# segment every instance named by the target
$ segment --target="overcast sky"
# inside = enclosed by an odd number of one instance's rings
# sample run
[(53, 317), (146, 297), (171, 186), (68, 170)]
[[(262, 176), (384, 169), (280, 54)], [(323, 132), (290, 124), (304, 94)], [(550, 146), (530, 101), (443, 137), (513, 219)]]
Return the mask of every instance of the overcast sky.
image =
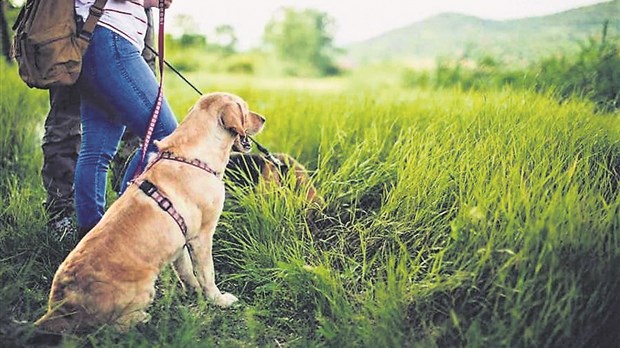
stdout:
[[(605, 0), (425, 0), (378, 0), (374, 1), (362, 0), (222, 0), (218, 1), (204, 0), (174, 0), (171, 8), (167, 12), (167, 18), (172, 18), (178, 14), (187, 14), (194, 17), (200, 27), (199, 31), (209, 35), (217, 25), (228, 24), (235, 28), (241, 49), (251, 47), (260, 42), (264, 27), (276, 10), (284, 6), (298, 8), (314, 8), (329, 13), (336, 21), (335, 39), (337, 44), (341, 45), (370, 38), (390, 30), (404, 26), (442, 12), (457, 12), (489, 19), (510, 19), (545, 15), (596, 3), (605, 2)], [(166, 26), (167, 30), (173, 31), (171, 19)]]

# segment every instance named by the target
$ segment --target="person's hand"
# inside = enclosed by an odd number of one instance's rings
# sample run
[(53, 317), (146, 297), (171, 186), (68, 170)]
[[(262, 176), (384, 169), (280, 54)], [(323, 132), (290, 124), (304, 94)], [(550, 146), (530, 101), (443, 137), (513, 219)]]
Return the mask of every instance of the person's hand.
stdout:
[[(159, 3), (159, 0), (145, 0), (144, 2), (144, 6), (145, 8), (158, 7)], [(169, 8), (173, 0), (165, 0), (164, 3), (164, 5), (166, 9)]]

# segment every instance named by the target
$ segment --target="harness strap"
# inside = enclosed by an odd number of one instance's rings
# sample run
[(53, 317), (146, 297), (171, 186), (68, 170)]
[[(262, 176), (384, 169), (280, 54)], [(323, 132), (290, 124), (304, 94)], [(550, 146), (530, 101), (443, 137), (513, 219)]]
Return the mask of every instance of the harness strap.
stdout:
[(145, 172), (151, 168), (154, 164), (163, 159), (176, 161), (178, 162), (187, 164), (203, 170), (221, 179), (222, 175), (218, 172), (212, 169), (208, 164), (197, 159), (190, 160), (180, 156), (178, 156), (168, 151), (159, 152), (154, 160), (151, 161), (145, 169)]
[(208, 166), (208, 164), (197, 159), (190, 160), (183, 157), (177, 156), (170, 152), (167, 151), (160, 153), (159, 158), (164, 159), (171, 160), (183, 163), (188, 164), (203, 170), (219, 178), (220, 174)]
[(181, 230), (181, 231), (185, 237), (187, 233), (187, 226), (184, 219), (180, 214), (174, 207), (171, 201), (165, 196), (160, 192), (154, 184), (147, 180), (143, 180), (139, 185), (139, 189), (144, 192), (147, 196), (151, 198), (158, 204), (160, 208), (173, 218)]
[[(170, 215), (175, 221), (185, 237), (187, 233), (187, 226), (183, 217), (174, 207), (173, 203), (164, 195), (163, 195), (153, 183), (147, 180), (137, 180), (132, 180), (129, 184), (138, 184), (139, 189), (156, 202), (160, 208)], [(204, 162), (197, 159), (189, 160), (183, 157), (177, 156), (170, 152), (167, 151), (158, 153), (157, 157), (149, 164), (145, 171), (149, 169), (157, 162), (162, 159), (172, 160), (183, 163), (188, 164), (203, 170), (219, 178), (220, 178), (220, 174), (211, 168)]]

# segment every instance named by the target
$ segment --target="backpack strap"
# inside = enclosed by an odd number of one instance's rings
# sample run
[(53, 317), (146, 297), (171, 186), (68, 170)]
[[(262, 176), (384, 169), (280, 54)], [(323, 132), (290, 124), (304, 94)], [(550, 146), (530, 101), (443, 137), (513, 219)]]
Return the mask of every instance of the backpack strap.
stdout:
[(89, 42), (91, 38), (96, 25), (100, 18), (103, 14), (105, 5), (107, 2), (107, 0), (96, 0), (94, 4), (90, 7), (88, 16), (82, 27), (78, 37), (87, 42)]

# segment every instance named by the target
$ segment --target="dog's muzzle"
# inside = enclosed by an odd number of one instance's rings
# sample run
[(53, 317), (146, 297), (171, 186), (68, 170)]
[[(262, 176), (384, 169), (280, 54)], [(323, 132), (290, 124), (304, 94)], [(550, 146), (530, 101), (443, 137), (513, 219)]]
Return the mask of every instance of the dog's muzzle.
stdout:
[(245, 136), (240, 136), (240, 143), (244, 150), (246, 151), (250, 151), (252, 147), (252, 145), (249, 139), (249, 137)]

